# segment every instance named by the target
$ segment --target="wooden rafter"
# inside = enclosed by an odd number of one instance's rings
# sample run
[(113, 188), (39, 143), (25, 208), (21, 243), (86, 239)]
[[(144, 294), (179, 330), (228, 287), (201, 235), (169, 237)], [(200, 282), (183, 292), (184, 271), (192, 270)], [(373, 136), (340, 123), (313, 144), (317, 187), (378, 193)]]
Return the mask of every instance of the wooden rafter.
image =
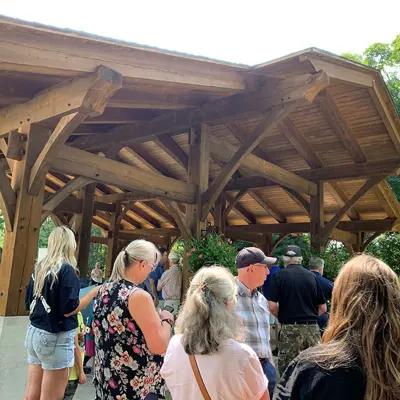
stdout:
[(310, 216), (310, 203), (300, 194), (294, 190), (290, 188), (284, 188), (284, 189), (288, 195), (292, 198), (293, 201), (297, 204)]
[(248, 190), (245, 189), (238, 192), (234, 198), (230, 201), (228, 206), (226, 207), (224, 211), (225, 216), (226, 218), (240, 200), (248, 193)]
[[(251, 224), (255, 224), (256, 220), (254, 216), (248, 211), (239, 203), (236, 203), (234, 208), (236, 212), (241, 218), (245, 220), (246, 223)], [(226, 192), (225, 197), (228, 202), (229, 203), (233, 202), (234, 198), (228, 194)]]
[(108, 134), (99, 136), (95, 135), (81, 138), (74, 142), (75, 146), (87, 149), (96, 149), (105, 147), (112, 142), (118, 142), (125, 145), (145, 141), (154, 140), (161, 135), (181, 131), (185, 132), (190, 127), (198, 124), (227, 123), (237, 120), (262, 115), (274, 108), (301, 100), (313, 101), (318, 92), (327, 86), (329, 82), (324, 73), (308, 74), (286, 79), (279, 83), (278, 87), (273, 92), (269, 88), (238, 94), (209, 102), (199, 108), (169, 112), (146, 122), (139, 122), (135, 124), (128, 124), (111, 130)]
[(316, 100), (320, 107), (324, 115), (336, 134), (345, 149), (346, 149), (355, 163), (365, 163), (366, 159), (365, 155), (361, 147), (358, 143), (351, 129), (345, 119), (341, 114), (334, 100), (328, 90), (326, 90), (318, 96)]
[[(265, 233), (305, 233), (310, 232), (310, 223), (308, 222), (301, 223), (271, 224), (259, 224), (241, 225), (227, 226), (227, 234), (229, 235), (233, 232), (245, 232), (262, 234)], [(384, 219), (380, 220), (374, 220), (340, 221), (337, 226), (337, 229), (352, 232), (382, 232), (391, 230), (395, 223), (396, 219)]]
[(195, 202), (196, 186), (170, 178), (123, 163), (92, 154), (81, 150), (72, 148), (64, 145), (61, 150), (57, 158), (53, 161), (52, 168), (57, 171), (68, 174), (85, 176), (107, 184), (115, 185), (130, 190), (136, 190), (145, 191), (159, 196), (189, 203)]
[(152, 201), (149, 201), (143, 204), (146, 207), (165, 221), (169, 223), (175, 227), (177, 226), (175, 219), (165, 210)]
[[(340, 207), (344, 207), (345, 205), (348, 201), (349, 200), (344, 192), (339, 185), (335, 182), (327, 182), (325, 185), (326, 188), (339, 205)], [(354, 204), (354, 206), (353, 207), (348, 209), (345, 213), (353, 220), (361, 219), (359, 214), (356, 209)]]
[(383, 96), (382, 91), (383, 90), (375, 80), (373, 83), (373, 87), (369, 89), (369, 93), (382, 119), (391, 138), (394, 145), (400, 154), (400, 125), (399, 118), (396, 119), (390, 111)]
[[(267, 179), (285, 187), (289, 187), (299, 192), (309, 194), (315, 194), (316, 190), (315, 183), (309, 181), (276, 165), (252, 155), (248, 155), (241, 160), (241, 165), (255, 174), (263, 178)], [(229, 162), (233, 155), (238, 151), (237, 147), (224, 142), (225, 143), (220, 142), (217, 138), (213, 137), (211, 139), (212, 144), (211, 149), (214, 158), (217, 158), (225, 162)]]
[(121, 203), (135, 201), (146, 201), (155, 200), (156, 198), (157, 197), (138, 191), (134, 191), (136, 192), (132, 192), (116, 193), (98, 196), (95, 197), (95, 200), (99, 202), (109, 203), (113, 203), (115, 201), (120, 201)]
[(286, 221), (286, 217), (272, 204), (263, 198), (255, 191), (250, 191), (249, 195), (266, 211), (278, 222), (281, 223), (285, 223)]
[(181, 148), (173, 139), (170, 135), (163, 135), (165, 136), (160, 136), (156, 142), (159, 147), (160, 147), (171, 157), (187, 171), (188, 169), (188, 156)]
[(340, 221), (346, 212), (364, 195), (376, 185), (383, 179), (386, 177), (382, 176), (380, 177), (374, 177), (369, 179), (347, 202), (331, 220), (327, 223), (323, 229), (322, 233), (323, 239), (327, 239), (332, 231), (337, 225)]
[[(328, 181), (343, 180), (367, 178), (375, 176), (395, 174), (400, 165), (400, 159), (392, 161), (372, 162), (331, 167), (327, 167), (316, 169), (297, 171), (293, 174), (314, 182), (319, 180), (324, 181)], [(262, 176), (251, 176), (253, 177), (238, 178), (230, 180), (227, 184), (224, 190), (235, 190), (261, 188), (266, 187), (277, 186), (277, 183), (273, 182), (272, 180)], [(212, 149), (217, 146), (219, 151), (222, 148), (221, 143), (214, 142), (214, 137)], [(217, 150), (212, 150), (216, 153), (212, 157), (218, 157)], [(226, 157), (223, 153), (219, 158)]]
[(389, 185), (386, 180), (379, 182), (376, 188), (375, 193), (379, 200), (383, 202), (382, 205), (389, 217), (393, 216), (400, 219), (400, 206), (398, 201)]
[(306, 140), (299, 130), (298, 130), (290, 119), (291, 118), (285, 118), (278, 126), (279, 131), (286, 137), (295, 148), (297, 152), (301, 155), (310, 167), (311, 168), (319, 168), (323, 167), (322, 161), (320, 159)]
[(74, 192), (79, 191), (83, 187), (89, 184), (94, 182), (94, 180), (89, 178), (78, 176), (70, 181), (64, 186), (55, 193), (49, 198), (46, 200), (43, 206), (43, 210), (44, 212), (48, 211), (52, 211), (64, 200), (70, 195)]

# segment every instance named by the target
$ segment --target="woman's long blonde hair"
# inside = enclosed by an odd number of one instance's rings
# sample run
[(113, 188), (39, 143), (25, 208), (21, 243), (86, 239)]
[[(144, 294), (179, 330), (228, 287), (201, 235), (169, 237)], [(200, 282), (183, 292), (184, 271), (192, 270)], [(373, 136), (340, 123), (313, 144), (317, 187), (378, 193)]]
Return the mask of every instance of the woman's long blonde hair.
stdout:
[(217, 352), (221, 342), (228, 339), (237, 339), (238, 324), (234, 311), (234, 307), (236, 303), (237, 287), (233, 276), (227, 268), (216, 266), (204, 267), (198, 271), (192, 280), (189, 288), (185, 302), (177, 320), (176, 327), (176, 332), (182, 334), (182, 344), (187, 354), (208, 354)]
[(34, 286), (34, 293), (37, 297), (41, 295), (46, 277), (50, 275), (52, 280), (52, 286), (57, 279), (57, 275), (63, 263), (67, 263), (76, 268), (77, 261), (75, 257), (76, 245), (74, 234), (69, 227), (61, 226), (62, 227), (57, 227), (49, 234), (48, 242), (47, 255), (35, 265), (34, 279), (35, 277)]
[(399, 279), (392, 269), (383, 262), (369, 255), (360, 255), (349, 261), (342, 269), (334, 285), (331, 313), (328, 327), (323, 336), (322, 345), (309, 353), (312, 359), (325, 369), (333, 369), (343, 367), (361, 366), (367, 381), (365, 400), (400, 400), (400, 288)]

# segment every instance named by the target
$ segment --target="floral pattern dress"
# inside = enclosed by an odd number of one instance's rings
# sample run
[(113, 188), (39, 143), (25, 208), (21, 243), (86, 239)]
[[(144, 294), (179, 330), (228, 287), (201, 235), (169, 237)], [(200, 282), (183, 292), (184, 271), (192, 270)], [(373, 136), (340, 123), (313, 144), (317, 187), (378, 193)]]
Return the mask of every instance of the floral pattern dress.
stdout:
[(163, 362), (162, 356), (152, 354), (147, 347), (143, 333), (132, 318), (128, 308), (128, 299), (133, 292), (140, 289), (131, 282), (124, 280), (104, 284), (100, 289), (94, 305), (93, 329), (96, 348), (94, 382), (96, 393), (96, 400), (144, 400), (149, 393), (154, 393), (163, 399), (166, 389), (165, 384), (159, 373)]

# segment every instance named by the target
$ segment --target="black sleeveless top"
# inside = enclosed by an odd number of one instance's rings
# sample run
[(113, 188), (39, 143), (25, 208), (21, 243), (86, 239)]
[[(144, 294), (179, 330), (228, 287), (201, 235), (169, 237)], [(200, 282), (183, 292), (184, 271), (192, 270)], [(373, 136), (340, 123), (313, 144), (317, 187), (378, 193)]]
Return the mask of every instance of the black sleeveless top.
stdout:
[(122, 281), (103, 284), (100, 289), (94, 305), (93, 328), (96, 348), (94, 382), (96, 393), (96, 399), (101, 400), (117, 399), (142, 400), (150, 393), (154, 393), (163, 399), (166, 388), (164, 382), (159, 373), (163, 362), (162, 356), (152, 354), (147, 347), (143, 333), (132, 318), (128, 308), (128, 299), (135, 290), (142, 290), (129, 281), (121, 280)]

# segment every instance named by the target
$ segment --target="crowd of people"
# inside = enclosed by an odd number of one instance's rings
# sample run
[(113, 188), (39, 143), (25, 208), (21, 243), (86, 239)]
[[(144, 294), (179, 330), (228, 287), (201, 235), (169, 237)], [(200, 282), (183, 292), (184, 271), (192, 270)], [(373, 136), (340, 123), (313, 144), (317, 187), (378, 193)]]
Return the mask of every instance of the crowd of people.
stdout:
[[(94, 376), (95, 398), (99, 400), (155, 400), (171, 396), (175, 400), (217, 399), (286, 400), (338, 399), (343, 400), (400, 400), (400, 285), (398, 276), (382, 261), (365, 254), (354, 257), (341, 270), (334, 284), (323, 277), (324, 260), (317, 258), (310, 259), (309, 269), (304, 268), (300, 247), (292, 245), (286, 247), (282, 259), (285, 268), (279, 269), (277, 258), (266, 256), (259, 248), (246, 247), (237, 254), (236, 263), (238, 273), (235, 278), (224, 266), (203, 267), (195, 274), (181, 304), (182, 276), (178, 256), (145, 240), (135, 240), (119, 253), (109, 279), (79, 298), (79, 283), (74, 256), (76, 245), (73, 233), (67, 227), (57, 227), (50, 236), (47, 256), (36, 265), (27, 289), (26, 304), (31, 314), (25, 344), (28, 354), (28, 381), (25, 400), (47, 400), (72, 399), (79, 383), (86, 382), (83, 366), (83, 320), (81, 312), (94, 300), (91, 328), (94, 341)], [(271, 331), (277, 344), (277, 365), (274, 360)]]

